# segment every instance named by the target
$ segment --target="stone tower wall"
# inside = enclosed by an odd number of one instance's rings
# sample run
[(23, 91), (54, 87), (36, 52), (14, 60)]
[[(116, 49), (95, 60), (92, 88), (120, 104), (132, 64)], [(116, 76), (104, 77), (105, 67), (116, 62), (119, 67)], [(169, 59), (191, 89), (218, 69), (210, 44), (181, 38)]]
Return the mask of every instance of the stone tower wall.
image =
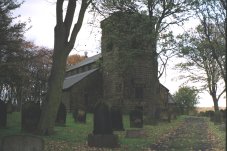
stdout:
[(106, 102), (111, 105), (123, 107), (127, 110), (134, 108), (134, 106), (139, 105), (146, 106), (146, 102), (150, 101), (152, 96), (150, 95), (152, 90), (151, 75), (151, 56), (148, 50), (148, 44), (150, 40), (149, 35), (150, 26), (147, 16), (135, 13), (122, 13), (118, 12), (113, 14), (108, 18), (101, 22), (102, 34), (102, 44), (101, 42), (103, 61), (103, 97)]

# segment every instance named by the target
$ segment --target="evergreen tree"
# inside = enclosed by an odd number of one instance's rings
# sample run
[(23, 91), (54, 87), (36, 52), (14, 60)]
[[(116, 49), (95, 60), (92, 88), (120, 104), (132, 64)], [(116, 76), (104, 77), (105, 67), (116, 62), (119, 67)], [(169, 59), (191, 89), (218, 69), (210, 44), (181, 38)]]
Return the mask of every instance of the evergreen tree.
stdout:
[[(23, 69), (23, 60), (25, 53), (22, 48), (22, 43), (24, 42), (23, 38), (23, 34), (25, 30), (26, 23), (14, 23), (14, 20), (18, 17), (14, 17), (12, 14), (12, 10), (13, 11), (21, 6), (21, 3), (17, 3), (16, 1), (10, 0), (2, 0), (4, 1), (0, 1), (0, 97), (5, 97), (5, 101), (12, 99), (12, 97), (14, 97), (16, 90), (16, 86), (21, 79), (23, 74), (20, 73)], [(3, 91), (7, 91), (9, 93), (3, 93)], [(7, 97), (6, 94), (10, 94)]]

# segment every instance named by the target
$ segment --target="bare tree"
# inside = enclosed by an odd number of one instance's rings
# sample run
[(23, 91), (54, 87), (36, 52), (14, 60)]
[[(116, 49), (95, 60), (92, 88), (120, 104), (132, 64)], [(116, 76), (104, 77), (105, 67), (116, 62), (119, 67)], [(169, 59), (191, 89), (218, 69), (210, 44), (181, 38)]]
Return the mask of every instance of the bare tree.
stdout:
[[(84, 17), (86, 11), (88, 7), (92, 0), (81, 0), (80, 2), (75, 0), (68, 0), (68, 3), (66, 11), (65, 17), (63, 17), (63, 4), (65, 0), (57, 0), (56, 7), (56, 25), (54, 31), (55, 32), (54, 39), (54, 43), (53, 62), (50, 77), (48, 82), (47, 99), (44, 104), (41, 115), (40, 121), (38, 125), (38, 131), (40, 134), (47, 135), (53, 134), (54, 130), (56, 116), (59, 105), (61, 100), (62, 88), (67, 58), (70, 52), (73, 48), (79, 31), (80, 31)], [(75, 11), (78, 6), (80, 6), (79, 11), (78, 18), (71, 31)]]
[[(227, 12), (227, 2), (223, 0), (210, 1), (202, 0), (200, 5), (198, 5), (197, 9), (196, 14), (199, 19), (204, 30), (203, 29), (203, 34), (205, 37), (211, 50), (212, 50), (212, 56), (216, 61), (220, 70), (222, 78), (224, 79), (225, 85), (226, 87), (226, 50), (227, 52), (226, 43), (226, 38), (227, 18), (226, 14)], [(214, 36), (217, 32), (219, 33), (219, 37), (220, 37), (224, 40), (225, 46), (218, 43), (218, 39)], [(221, 59), (219, 56), (223, 54), (225, 53)], [(214, 30), (213, 31), (214, 25), (216, 30)], [(224, 46), (225, 48), (225, 52), (223, 50)]]
[[(201, 90), (207, 90), (211, 96), (213, 100), (214, 106), (214, 110), (217, 111), (219, 110), (218, 101), (225, 91), (226, 90), (223, 86), (224, 80), (222, 77), (221, 69), (219, 67), (218, 60), (223, 60), (224, 56), (224, 39), (218, 31), (217, 33), (217, 27), (213, 24), (209, 24), (210, 33), (209, 34), (210, 37), (213, 37), (211, 41), (207, 39), (205, 33), (203, 32), (205, 27), (203, 25), (199, 25), (196, 30), (192, 30), (192, 29), (188, 32), (178, 37), (181, 39), (178, 44), (179, 44), (179, 57), (182, 57), (186, 59), (186, 61), (177, 65), (182, 71), (186, 71), (187, 75), (182, 75), (182, 78), (188, 79), (188, 82), (192, 82), (197, 83), (197, 82), (202, 83)], [(219, 47), (219, 53), (216, 53), (217, 59), (213, 56), (213, 47)], [(219, 46), (213, 46), (217, 44)]]

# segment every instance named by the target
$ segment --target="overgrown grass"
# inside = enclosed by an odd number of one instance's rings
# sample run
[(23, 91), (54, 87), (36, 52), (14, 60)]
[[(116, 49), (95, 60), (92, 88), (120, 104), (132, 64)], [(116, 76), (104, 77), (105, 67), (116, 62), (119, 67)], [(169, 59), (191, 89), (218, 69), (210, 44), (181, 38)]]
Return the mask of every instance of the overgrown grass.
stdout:
[[(61, 151), (59, 150), (65, 151), (90, 150), (87, 146), (87, 137), (89, 133), (92, 133), (93, 127), (93, 114), (87, 114), (87, 119), (85, 124), (75, 123), (71, 114), (68, 114), (66, 122), (66, 126), (62, 127), (59, 126), (55, 126), (56, 134), (49, 136), (41, 136), (45, 141), (45, 146), (47, 151), (53, 151), (51, 150)], [(173, 120), (171, 123), (163, 122), (159, 123), (158, 125), (152, 126), (145, 125), (143, 129), (147, 132), (147, 137), (143, 138), (125, 138), (126, 131), (116, 132), (114, 133), (119, 136), (119, 140), (121, 148), (113, 150), (120, 150), (124, 151), (126, 150), (133, 151), (144, 150), (145, 148), (149, 148), (150, 145), (154, 143), (163, 135), (171, 131), (177, 127), (183, 122), (184, 116), (180, 116), (177, 120)], [(7, 128), (0, 129), (0, 138), (1, 138), (7, 135), (18, 134), (22, 134), (20, 126), (20, 113), (16, 113), (9, 114), (8, 117)], [(123, 119), (125, 131), (126, 130), (130, 129), (129, 123), (129, 119), (128, 115), (124, 115)]]
[[(146, 131), (147, 135), (147, 137), (141, 138), (125, 138), (126, 132), (117, 132), (118, 135), (120, 139), (121, 147), (122, 145), (122, 150), (136, 151), (141, 150), (145, 150), (150, 147), (149, 146), (157, 141), (163, 135), (172, 131), (176, 128), (183, 122), (184, 116), (180, 116), (182, 117), (178, 117), (178, 119), (171, 122), (172, 123), (165, 122), (161, 122), (158, 124), (154, 126), (149, 125), (145, 125), (143, 129)], [(129, 129), (131, 129), (129, 125), (129, 118), (128, 116), (124, 116), (124, 125), (126, 130)]]
[(212, 139), (215, 139), (216, 144), (217, 148), (219, 148), (221, 150), (226, 150), (226, 125), (223, 124), (225, 123), (219, 124), (215, 124), (212, 122), (211, 122), (209, 118), (206, 118), (207, 122), (208, 122), (208, 126), (209, 132), (215, 136), (216, 137)]
[(66, 125), (62, 127), (63, 126), (56, 126), (55, 129), (56, 133), (55, 135), (47, 136), (46, 135), (45, 139), (50, 140), (59, 140), (72, 142), (76, 142), (80, 143), (85, 141), (83, 140), (86, 140), (88, 134), (92, 132), (93, 126), (93, 120), (92, 122), (93, 115), (88, 113), (86, 122), (85, 124), (81, 123), (75, 123), (73, 118), (72, 115), (73, 114), (68, 114), (66, 121)]

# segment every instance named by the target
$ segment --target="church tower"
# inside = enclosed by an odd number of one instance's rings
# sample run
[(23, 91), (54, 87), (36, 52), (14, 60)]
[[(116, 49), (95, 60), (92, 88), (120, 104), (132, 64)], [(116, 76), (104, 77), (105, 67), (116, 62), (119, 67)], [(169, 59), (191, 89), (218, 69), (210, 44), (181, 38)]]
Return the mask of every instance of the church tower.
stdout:
[(149, 52), (148, 45), (150, 41), (150, 36), (149, 34), (151, 29), (148, 16), (136, 13), (128, 12), (116, 12), (106, 19), (101, 22), (102, 34), (102, 40), (101, 44), (103, 64), (103, 99), (111, 106), (116, 106), (122, 108), (126, 111), (130, 110), (136, 106), (143, 107), (145, 110), (147, 102), (152, 100), (151, 92), (152, 90), (152, 73), (151, 69), (152, 63), (151, 52)]

